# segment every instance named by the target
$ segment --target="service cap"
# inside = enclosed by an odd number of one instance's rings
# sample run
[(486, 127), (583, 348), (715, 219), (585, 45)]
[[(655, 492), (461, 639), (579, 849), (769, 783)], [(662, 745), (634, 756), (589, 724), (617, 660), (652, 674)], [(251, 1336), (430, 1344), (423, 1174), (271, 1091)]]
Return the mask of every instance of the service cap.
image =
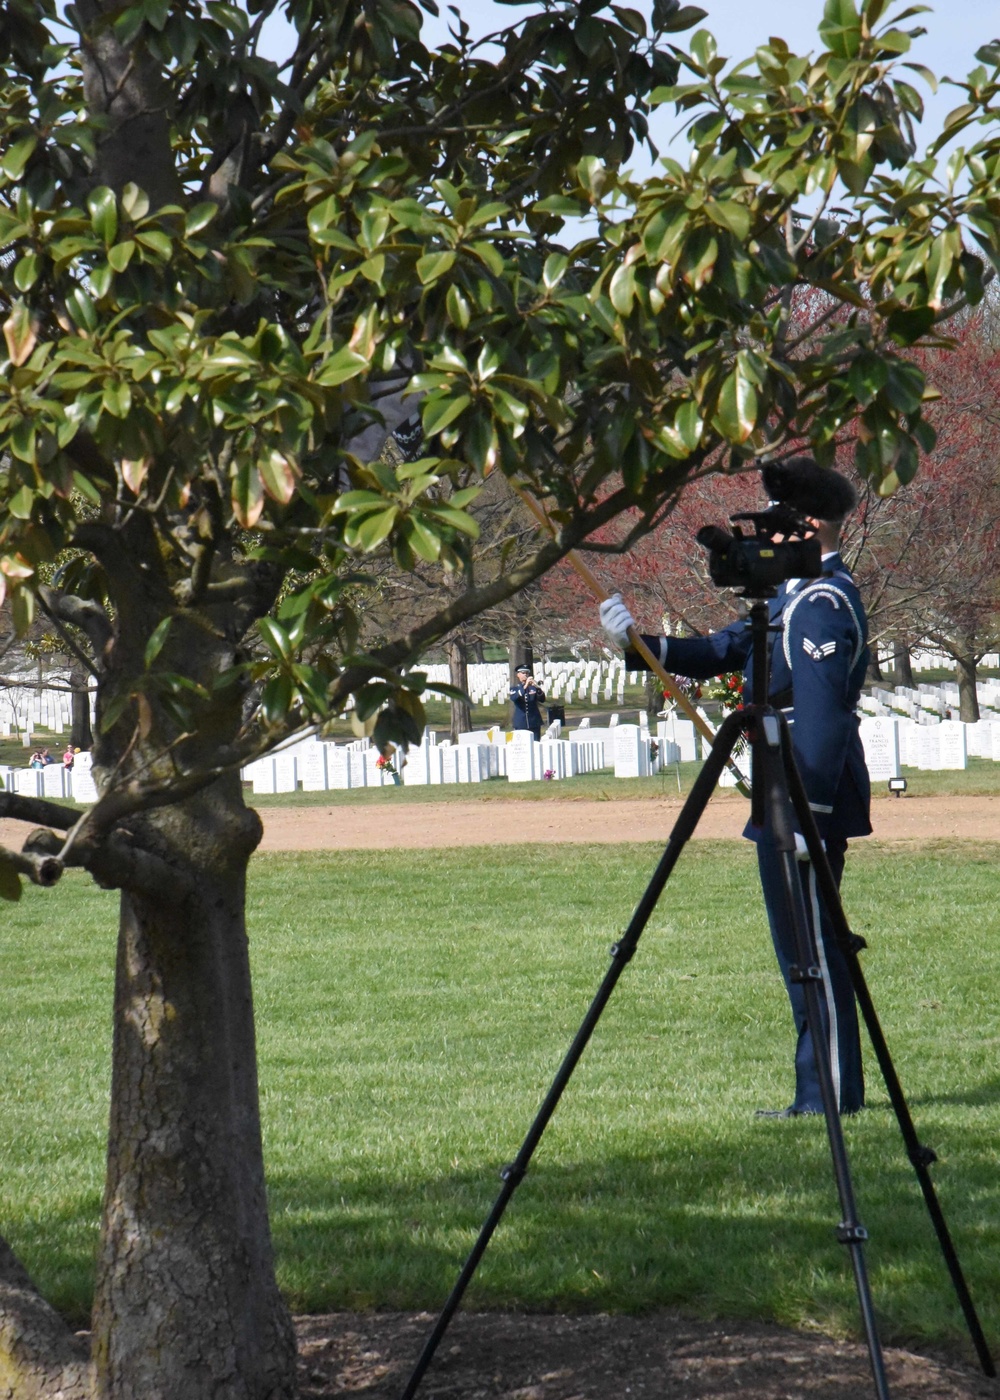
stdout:
[(771, 500), (791, 508), (801, 514), (825, 521), (839, 521), (851, 512), (857, 504), (858, 494), (853, 484), (833, 469), (823, 467), (807, 456), (797, 456), (778, 462), (768, 463), (762, 469), (762, 480)]

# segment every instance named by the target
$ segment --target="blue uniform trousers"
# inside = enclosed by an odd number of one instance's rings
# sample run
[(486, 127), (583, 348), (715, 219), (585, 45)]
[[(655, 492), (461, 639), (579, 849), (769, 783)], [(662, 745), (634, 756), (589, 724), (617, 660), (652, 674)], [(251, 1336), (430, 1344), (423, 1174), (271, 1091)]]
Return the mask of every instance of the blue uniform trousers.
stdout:
[[(827, 1042), (835, 1094), (842, 1113), (855, 1113), (864, 1105), (864, 1086), (857, 1009), (847, 963), (836, 942), (834, 931), (821, 900), (812, 862), (797, 862), (806, 911), (815, 939), (819, 965), (823, 974), (820, 999), (824, 1038)], [(799, 963), (780, 857), (767, 830), (757, 840), (759, 871), (775, 950), (791, 1004), (798, 1039), (795, 1058), (796, 1092), (791, 1107), (798, 1112), (823, 1112), (814, 1044), (807, 1026), (804, 986), (789, 981), (789, 965)], [(847, 844), (845, 839), (827, 838), (827, 856), (839, 890)]]

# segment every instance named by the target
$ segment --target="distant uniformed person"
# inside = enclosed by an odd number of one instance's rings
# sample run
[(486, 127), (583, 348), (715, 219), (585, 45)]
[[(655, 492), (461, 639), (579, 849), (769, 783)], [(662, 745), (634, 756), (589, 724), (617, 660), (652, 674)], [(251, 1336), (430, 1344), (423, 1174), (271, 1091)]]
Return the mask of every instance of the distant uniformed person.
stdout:
[[(839, 889), (848, 838), (870, 834), (870, 788), (856, 709), (868, 667), (867, 620), (860, 596), (838, 550), (844, 522), (857, 503), (856, 491), (847, 479), (804, 456), (763, 468), (764, 485), (772, 499), (804, 515), (822, 547), (822, 578), (786, 581), (770, 604), (770, 621), (783, 629), (772, 644), (769, 703), (783, 710), (790, 725), (794, 757)], [(822, 1011), (835, 1091), (842, 1113), (857, 1113), (865, 1101), (857, 1011), (849, 972), (820, 897), (801, 833), (795, 834), (805, 906), (813, 928), (823, 979)], [(782, 1118), (823, 1112), (814, 1046), (807, 1026), (803, 987), (789, 980), (788, 967), (797, 961), (778, 852), (769, 829), (748, 823), (743, 835), (756, 842), (761, 880), (773, 941), (791, 1004), (797, 1033), (795, 1098), (785, 1110), (760, 1110), (761, 1116)], [(646, 645), (670, 671), (704, 680), (729, 670), (743, 670), (747, 695), (752, 693), (750, 621), (740, 619), (715, 634), (693, 638), (644, 636)], [(633, 620), (617, 594), (601, 605), (601, 625), (614, 643), (627, 649), (627, 631)], [(626, 649), (626, 669), (643, 669), (642, 657)]]
[(532, 677), (530, 667), (520, 665), (516, 670), (516, 683), (510, 687), (510, 697), (513, 707), (513, 729), (530, 730), (537, 741), (541, 736), (542, 718), (539, 705), (545, 701), (545, 692)]

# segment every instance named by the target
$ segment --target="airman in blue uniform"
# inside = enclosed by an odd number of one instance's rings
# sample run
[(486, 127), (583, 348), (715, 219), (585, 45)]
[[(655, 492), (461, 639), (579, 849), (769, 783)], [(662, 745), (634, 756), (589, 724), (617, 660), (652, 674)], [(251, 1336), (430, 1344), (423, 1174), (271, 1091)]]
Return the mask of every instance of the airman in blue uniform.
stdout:
[[(804, 457), (764, 468), (764, 482), (771, 496), (806, 515), (823, 548), (822, 578), (787, 581), (768, 605), (772, 623), (782, 625), (771, 655), (769, 702), (784, 711), (791, 729), (794, 756), (839, 889), (848, 838), (870, 834), (870, 788), (856, 709), (868, 666), (867, 621), (859, 593), (837, 549), (844, 518), (856, 505), (855, 489), (844, 478)], [(848, 969), (819, 896), (816, 878), (801, 835), (796, 835), (804, 902), (813, 928), (823, 979), (822, 1012), (834, 1085), (842, 1113), (856, 1113), (864, 1104), (864, 1089), (857, 1011)], [(769, 829), (748, 825), (743, 834), (756, 842), (760, 874), (773, 941), (791, 1004), (797, 1033), (795, 1097), (789, 1107), (762, 1116), (787, 1117), (823, 1112), (814, 1047), (806, 1022), (804, 989), (789, 980), (788, 966), (797, 961), (780, 860)], [(740, 620), (709, 636), (690, 638), (644, 636), (645, 643), (670, 671), (705, 680), (728, 670), (743, 670), (748, 695), (752, 687), (750, 621)], [(602, 626), (615, 643), (627, 646), (628, 611), (617, 596), (601, 605)], [(626, 650), (626, 668), (642, 669), (640, 655)]]
[(510, 697), (513, 708), (513, 729), (530, 729), (537, 741), (541, 738), (542, 716), (538, 706), (545, 701), (545, 692), (532, 678), (530, 668), (521, 665), (516, 671), (516, 683), (510, 687)]

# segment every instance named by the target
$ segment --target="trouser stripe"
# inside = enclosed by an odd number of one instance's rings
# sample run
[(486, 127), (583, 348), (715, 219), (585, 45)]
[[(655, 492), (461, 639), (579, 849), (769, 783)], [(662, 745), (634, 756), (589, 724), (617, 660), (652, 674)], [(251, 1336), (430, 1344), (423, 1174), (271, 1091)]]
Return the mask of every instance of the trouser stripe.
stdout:
[(830, 1064), (834, 1090), (838, 1111), (841, 1105), (841, 1073), (839, 1047), (839, 1034), (836, 1003), (828, 966), (821, 926), (821, 914), (815, 870), (810, 862), (808, 877), (810, 911), (812, 919), (814, 938), (823, 978), (823, 985), (828, 1011)]

